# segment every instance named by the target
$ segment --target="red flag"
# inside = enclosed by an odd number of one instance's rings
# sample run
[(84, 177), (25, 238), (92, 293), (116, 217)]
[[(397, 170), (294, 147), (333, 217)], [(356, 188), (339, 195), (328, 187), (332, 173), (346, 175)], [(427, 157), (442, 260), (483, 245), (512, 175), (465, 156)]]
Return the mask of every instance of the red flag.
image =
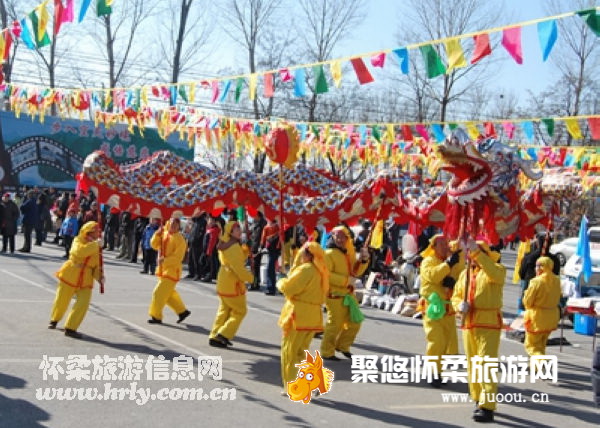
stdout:
[(392, 253), (391, 248), (388, 248), (387, 251), (385, 259), (385, 263), (388, 267), (393, 261), (393, 257)]
[(406, 141), (413, 141), (413, 137), (412, 132), (409, 125), (402, 125), (402, 130), (403, 140)]
[(54, 0), (54, 35), (57, 35), (59, 33), (61, 25), (64, 21), (64, 8), (62, 2), (62, 0)]
[(496, 133), (494, 125), (492, 122), (486, 122), (484, 123), (485, 131), (485, 137), (496, 137), (497, 134)]
[(374, 79), (367, 68), (362, 59), (363, 58), (357, 57), (359, 58), (353, 58), (350, 60), (357, 76), (358, 80), (361, 85), (373, 82)]
[(599, 140), (600, 138), (600, 118), (588, 118), (588, 125), (593, 139), (595, 140)]
[(484, 57), (491, 54), (491, 50), (489, 38), (489, 34), (484, 33), (480, 34), (474, 36), (475, 44), (475, 49), (471, 60), (471, 64), (475, 63)]

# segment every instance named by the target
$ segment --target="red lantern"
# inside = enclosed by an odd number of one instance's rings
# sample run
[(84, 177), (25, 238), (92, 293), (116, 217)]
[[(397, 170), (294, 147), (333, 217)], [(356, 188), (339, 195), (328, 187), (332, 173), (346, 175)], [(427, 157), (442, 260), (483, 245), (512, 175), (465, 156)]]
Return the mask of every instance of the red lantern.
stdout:
[(266, 155), (274, 162), (287, 167), (292, 168), (297, 159), (297, 154), (299, 147), (299, 141), (297, 133), (294, 127), (289, 125), (282, 125), (271, 130), (265, 141)]

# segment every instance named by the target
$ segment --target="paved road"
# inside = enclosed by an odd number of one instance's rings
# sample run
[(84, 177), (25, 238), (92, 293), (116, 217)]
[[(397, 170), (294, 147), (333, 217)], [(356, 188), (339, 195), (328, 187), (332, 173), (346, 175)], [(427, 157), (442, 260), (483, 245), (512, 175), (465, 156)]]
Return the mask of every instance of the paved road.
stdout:
[[(466, 384), (450, 384), (441, 390), (435, 390), (423, 383), (392, 384), (352, 382), (351, 361), (329, 362), (325, 365), (336, 373), (330, 393), (315, 398), (307, 405), (292, 402), (281, 394), (279, 356), (280, 331), (276, 324), (283, 298), (254, 293), (248, 294), (249, 312), (230, 351), (209, 347), (207, 336), (218, 304), (213, 285), (183, 280), (177, 287), (192, 314), (183, 324), (175, 324), (176, 316), (166, 309), (164, 325), (147, 325), (147, 309), (156, 278), (138, 274), (139, 266), (114, 260), (115, 253), (106, 254), (107, 292), (102, 296), (95, 289), (91, 308), (80, 330), (85, 336), (84, 341), (66, 338), (60, 329), (55, 331), (46, 329), (56, 283), (53, 275), (63, 261), (61, 248), (46, 243), (28, 255), (0, 255), (0, 401), (0, 427), (101, 427), (112, 426), (171, 427), (214, 426), (237, 423), (259, 426), (320, 426), (371, 427), (392, 425), (415, 427), (456, 427), (471, 426), (472, 403), (444, 403), (442, 393), (466, 393)], [(564, 334), (572, 344), (559, 353), (558, 347), (549, 348), (549, 354), (559, 356), (558, 383), (538, 380), (534, 383), (501, 385), (500, 393), (521, 393), (525, 403), (500, 404), (495, 418), (498, 425), (514, 427), (598, 426), (600, 413), (591, 400), (590, 371), (592, 338), (575, 334), (568, 327)], [(365, 308), (366, 319), (353, 350), (355, 354), (385, 356), (413, 357), (424, 352), (424, 337), (420, 321), (402, 317), (374, 308)], [(141, 378), (135, 384), (135, 393), (118, 400), (117, 395), (87, 400), (42, 400), (35, 395), (53, 387), (88, 388), (91, 395), (94, 388), (133, 388), (130, 380), (67, 380), (65, 376), (90, 373), (89, 367), (116, 368), (115, 373), (125, 374), (124, 367), (141, 367)], [(145, 379), (150, 371), (149, 358), (155, 357), (154, 372), (158, 376), (160, 366), (159, 354), (171, 361), (181, 355), (196, 359), (211, 356), (222, 356), (222, 380), (213, 380), (207, 374), (201, 382), (180, 377), (167, 381)], [(235, 400), (175, 400), (183, 388), (200, 388), (221, 397), (227, 387), (235, 389)], [(507, 283), (505, 295), (505, 317), (514, 316), (517, 287)], [(524, 355), (523, 345), (503, 338), (501, 345), (501, 355)], [(170, 388), (174, 399), (158, 400), (160, 388)], [(547, 393), (547, 403), (532, 403), (532, 393)], [(156, 397), (142, 405), (143, 394), (146, 389)], [(514, 252), (503, 255), (507, 266), (514, 264)], [(54, 372), (52, 362), (58, 360), (65, 373)], [(173, 365), (167, 367), (167, 375), (176, 375)], [(94, 358), (103, 362), (85, 368)], [(319, 346), (319, 340), (314, 340), (312, 350)], [(84, 368), (77, 372), (75, 363), (81, 364)], [(123, 365), (126, 357), (135, 363)]]

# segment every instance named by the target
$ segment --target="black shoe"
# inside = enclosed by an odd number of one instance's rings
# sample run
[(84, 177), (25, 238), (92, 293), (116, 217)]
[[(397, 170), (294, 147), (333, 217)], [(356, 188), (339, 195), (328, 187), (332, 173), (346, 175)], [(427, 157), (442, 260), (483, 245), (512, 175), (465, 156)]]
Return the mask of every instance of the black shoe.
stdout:
[(25, 253), (30, 253), (30, 250), (28, 249), (22, 248), (17, 251)]
[(209, 338), (209, 345), (215, 347), (223, 348), (227, 348), (227, 344), (217, 338)]
[(220, 334), (218, 334), (217, 337), (218, 340), (224, 343), (228, 346), (233, 346), (233, 343), (228, 339), (222, 335)]
[(322, 357), (323, 360), (334, 361), (341, 361), (341, 359), (334, 355), (327, 357)]
[(179, 318), (177, 321), (177, 323), (180, 323), (186, 319), (191, 313), (190, 311), (186, 309), (186, 310), (179, 314)]
[(267, 295), (272, 296), (276, 295), (276, 292), (274, 291), (265, 291), (265, 293), (263, 294)]
[(194, 275), (190, 274), (189, 274), (184, 277), (185, 278), (187, 279), (194, 278)]
[(352, 353), (350, 352), (345, 352), (341, 351), (341, 352), (346, 358), (351, 359), (352, 357)]
[(473, 420), (477, 422), (493, 422), (494, 420), (494, 411), (482, 408), (478, 408), (474, 413), (473, 416)]
[(323, 336), (323, 332), (317, 332), (316, 334), (315, 332), (314, 338), (316, 338), (321, 339)]
[(151, 324), (162, 324), (162, 320), (152, 317), (147, 322)]
[(212, 282), (212, 278), (210, 277), (206, 277), (206, 276), (202, 278), (201, 281), (204, 282), (210, 283)]
[(141, 274), (148, 274), (148, 271), (144, 270), (139, 272)]
[(202, 281), (202, 278), (200, 276), (196, 276), (191, 280), (196, 281)]
[(57, 325), (57, 321), (50, 321), (48, 327), (48, 329), (56, 329)]
[(82, 334), (74, 330), (65, 328), (64, 334), (66, 336), (78, 339), (80, 339), (84, 336)]
[(130, 260), (129, 263), (137, 263), (137, 260)]

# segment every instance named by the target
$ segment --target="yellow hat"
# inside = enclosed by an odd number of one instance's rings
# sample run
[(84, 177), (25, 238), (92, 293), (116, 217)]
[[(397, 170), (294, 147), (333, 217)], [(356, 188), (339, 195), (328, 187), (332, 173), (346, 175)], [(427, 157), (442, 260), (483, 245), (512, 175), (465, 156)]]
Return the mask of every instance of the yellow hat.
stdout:
[(545, 256), (537, 259), (536, 264), (541, 266), (543, 273), (547, 273), (552, 272), (554, 265), (554, 261), (550, 258)]
[(434, 247), (436, 244), (437, 240), (444, 237), (444, 235), (442, 234), (436, 234), (430, 238), (428, 247), (420, 253), (423, 258), (430, 257), (431, 257), (435, 255), (435, 251)]
[(337, 233), (338, 232), (342, 232), (347, 238), (345, 245), (346, 254), (347, 254), (352, 264), (356, 261), (356, 254), (353, 241), (352, 240), (352, 236), (349, 230), (346, 226), (340, 225), (333, 228), (331, 234)]
[(84, 224), (78, 234), (78, 235), (83, 237), (88, 234), (93, 232), (99, 229), (99, 224), (95, 221), (89, 221)]
[(476, 243), (482, 251), (486, 253), (492, 260), (493, 262), (497, 262), (501, 259), (501, 255), (500, 253), (496, 251), (492, 251), (489, 246), (485, 241), (476, 241)]

